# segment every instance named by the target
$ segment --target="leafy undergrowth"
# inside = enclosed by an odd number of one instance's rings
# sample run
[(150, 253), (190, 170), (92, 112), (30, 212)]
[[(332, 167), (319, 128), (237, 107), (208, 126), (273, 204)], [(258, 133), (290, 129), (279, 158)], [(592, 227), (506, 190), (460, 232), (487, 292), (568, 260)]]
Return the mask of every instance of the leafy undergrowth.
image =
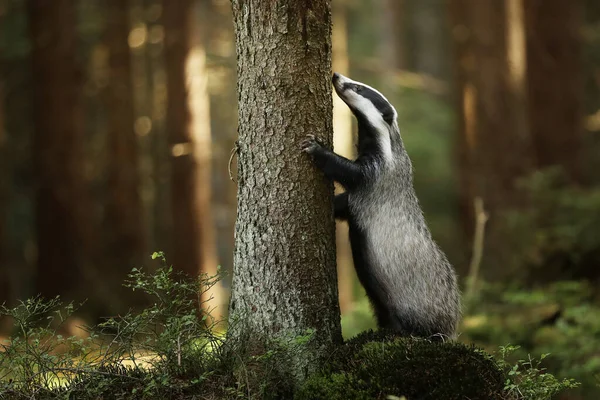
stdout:
[(286, 357), (293, 357), (311, 337), (313, 332), (286, 340), (280, 339), (255, 347), (251, 340), (238, 344), (222, 340), (223, 336), (216, 333), (219, 322), (211, 318), (202, 297), (219, 278), (204, 276), (191, 281), (175, 273), (167, 265), (163, 253), (154, 253), (165, 265), (152, 275), (134, 268), (125, 286), (141, 291), (153, 299), (152, 305), (140, 312), (109, 319), (90, 330), (87, 337), (62, 337), (56, 333), (74, 311), (73, 305), (63, 305), (59, 299), (44, 300), (36, 298), (25, 301), (14, 308), (0, 307), (0, 317), (9, 317), (14, 327), (13, 335), (0, 345), (0, 399), (245, 399), (383, 399), (405, 396), (409, 399), (545, 399), (573, 383), (568, 381), (559, 381), (541, 371), (533, 359), (510, 365), (503, 356), (511, 349), (505, 348), (498, 360), (473, 347), (457, 343), (435, 343), (423, 339), (399, 338), (388, 332), (367, 332), (337, 348), (319, 372), (308, 379), (302, 387), (294, 389)]
[(136, 291), (142, 291), (152, 299), (151, 306), (138, 313), (132, 313), (109, 319), (95, 327), (89, 329), (89, 336), (64, 338), (57, 333), (75, 310), (72, 304), (65, 305), (58, 298), (47, 300), (38, 297), (23, 302), (14, 308), (0, 307), (0, 316), (10, 318), (14, 327), (10, 340), (0, 344), (0, 398), (21, 399), (142, 399), (163, 397), (169, 399), (189, 398), (200, 393), (211, 394), (207, 398), (229, 398), (238, 394), (233, 381), (233, 373), (224, 361), (226, 348), (216, 330), (219, 321), (214, 321), (205, 309), (206, 304), (202, 296), (218, 281), (218, 277), (201, 276), (194, 281), (176, 273), (167, 265), (163, 253), (155, 253), (153, 257), (162, 259), (164, 266), (152, 275), (134, 268), (125, 285)]
[(562, 281), (532, 289), (500, 285), (482, 284), (481, 289), (468, 314), (464, 318), (460, 340), (479, 345), (490, 351), (496, 348), (499, 343), (512, 343), (511, 352), (504, 357), (507, 362), (514, 364), (520, 359), (525, 363), (529, 362), (529, 354), (535, 355), (539, 358), (551, 355), (543, 360), (548, 371), (560, 379), (573, 378), (582, 384), (576, 389), (570, 390), (565, 398), (590, 399), (598, 399), (600, 395), (600, 308), (594, 296), (593, 288), (587, 282)]

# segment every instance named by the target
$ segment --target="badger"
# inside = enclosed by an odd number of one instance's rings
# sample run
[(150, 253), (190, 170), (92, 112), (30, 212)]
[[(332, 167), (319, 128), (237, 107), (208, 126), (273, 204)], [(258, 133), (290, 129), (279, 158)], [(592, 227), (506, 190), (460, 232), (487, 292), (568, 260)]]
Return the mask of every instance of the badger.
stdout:
[(347, 221), (355, 269), (372, 305), (379, 327), (392, 330), (401, 335), (435, 338), (454, 338), (460, 316), (460, 297), (457, 285), (456, 273), (443, 252), (433, 240), (413, 188), (412, 165), (401, 138), (395, 109), (380, 92), (369, 86), (336, 73), (331, 77), (335, 91), (351, 110), (357, 120), (358, 128), (357, 158), (353, 161), (336, 154), (325, 147), (312, 135), (308, 135), (301, 143), (302, 150), (310, 155), (315, 164), (327, 178), (342, 185), (345, 191), (334, 198), (334, 214), (336, 218)]

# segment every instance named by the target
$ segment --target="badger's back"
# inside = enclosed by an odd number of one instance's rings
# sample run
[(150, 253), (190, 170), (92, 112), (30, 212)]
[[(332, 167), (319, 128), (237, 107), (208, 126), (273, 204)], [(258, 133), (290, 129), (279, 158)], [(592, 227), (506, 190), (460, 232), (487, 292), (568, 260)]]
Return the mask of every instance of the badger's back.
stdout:
[(409, 165), (400, 164), (375, 172), (371, 183), (354, 192), (349, 194), (350, 230), (355, 265), (360, 279), (372, 301), (380, 325), (408, 334), (427, 336), (438, 334), (453, 337), (460, 314), (460, 305), (455, 273), (445, 256), (431, 237), (413, 189)]

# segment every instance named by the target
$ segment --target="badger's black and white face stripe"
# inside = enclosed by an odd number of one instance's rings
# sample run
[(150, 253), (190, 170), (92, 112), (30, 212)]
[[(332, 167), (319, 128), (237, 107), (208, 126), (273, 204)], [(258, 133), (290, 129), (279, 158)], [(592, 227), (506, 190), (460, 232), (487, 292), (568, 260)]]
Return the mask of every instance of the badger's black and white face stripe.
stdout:
[(396, 121), (397, 117), (397, 113), (395, 109), (387, 99), (377, 90), (363, 83), (355, 81), (338, 73), (334, 73), (332, 80), (333, 85), (338, 95), (350, 108), (357, 118), (361, 118), (367, 121), (375, 130), (378, 134), (384, 156), (389, 159), (392, 159), (391, 135), (399, 134)]

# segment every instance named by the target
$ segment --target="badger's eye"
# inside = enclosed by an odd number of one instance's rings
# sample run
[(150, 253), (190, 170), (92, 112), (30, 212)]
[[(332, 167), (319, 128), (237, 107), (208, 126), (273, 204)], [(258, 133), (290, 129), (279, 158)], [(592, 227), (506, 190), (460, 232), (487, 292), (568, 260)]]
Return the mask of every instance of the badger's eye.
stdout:
[(355, 88), (354, 87), (356, 93), (358, 93), (362, 92), (362, 88), (363, 90), (362, 86), (356, 85)]

